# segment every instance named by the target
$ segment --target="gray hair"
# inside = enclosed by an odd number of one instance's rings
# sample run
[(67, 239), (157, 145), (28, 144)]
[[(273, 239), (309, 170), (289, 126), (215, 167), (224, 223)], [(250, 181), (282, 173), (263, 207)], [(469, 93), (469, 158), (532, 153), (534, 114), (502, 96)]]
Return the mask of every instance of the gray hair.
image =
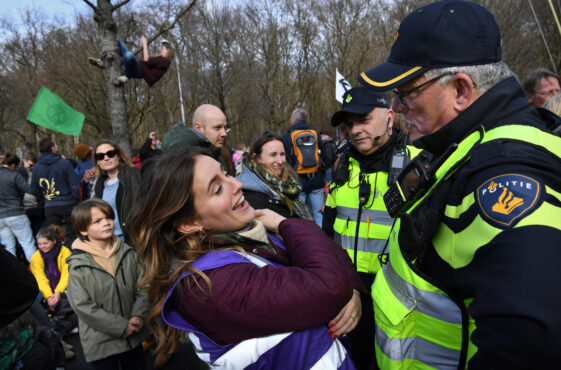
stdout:
[(308, 113), (305, 109), (301, 108), (297, 108), (292, 112), (291, 117), (292, 118), (293, 118), (298, 122), (308, 122), (308, 117), (309, 117)]
[(560, 115), (561, 113), (561, 94), (559, 93), (550, 98), (544, 103), (543, 108), (544, 108), (556, 114), (556, 115)]
[(553, 77), (559, 81), (559, 76), (556, 74), (544, 68), (539, 68), (531, 71), (528, 75), (526, 80), (523, 85), (524, 92), (528, 94), (535, 94), (538, 83), (542, 78)]
[[(514, 75), (507, 65), (507, 64), (500, 60), (499, 62), (481, 65), (463, 66), (457, 66), (431, 69), (425, 73), (426, 78), (429, 79), (448, 72), (452, 72), (457, 73), (461, 72), (469, 75), (480, 93), (482, 94), (499, 83)], [(439, 84), (444, 85), (454, 76), (451, 75), (445, 76), (439, 80)]]

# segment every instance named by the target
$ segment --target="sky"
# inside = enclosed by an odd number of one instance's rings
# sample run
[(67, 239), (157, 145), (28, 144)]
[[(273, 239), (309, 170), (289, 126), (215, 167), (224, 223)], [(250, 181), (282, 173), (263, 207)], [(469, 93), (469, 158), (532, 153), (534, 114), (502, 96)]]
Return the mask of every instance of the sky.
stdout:
[[(40, 10), (50, 18), (57, 16), (61, 16), (68, 20), (72, 19), (77, 12), (83, 14), (92, 11), (82, 0), (0, 0), (0, 14), (9, 18), (18, 19), (21, 12), (26, 9), (33, 8)], [(97, 1), (93, 0), (94, 5)]]

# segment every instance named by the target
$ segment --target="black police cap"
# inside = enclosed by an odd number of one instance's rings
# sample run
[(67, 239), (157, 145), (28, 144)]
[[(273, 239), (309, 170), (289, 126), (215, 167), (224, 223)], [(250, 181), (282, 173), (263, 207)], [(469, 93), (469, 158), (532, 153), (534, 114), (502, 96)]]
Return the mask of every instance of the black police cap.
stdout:
[(358, 77), (359, 82), (368, 87), (377, 91), (386, 91), (402, 85), (430, 69), (455, 66), (488, 64), (501, 61), (501, 41), (499, 28), (491, 12), (482, 6), (474, 2), (458, 0), (444, 0), (427, 5), (414, 11), (403, 20), (394, 38), (394, 43), (387, 61), (365, 72), (361, 73)]
[(331, 125), (335, 127), (342, 123), (346, 113), (353, 113), (361, 115), (368, 113), (377, 107), (384, 108), (389, 108), (388, 102), (384, 93), (373, 91), (364, 87), (355, 87), (346, 92), (343, 97), (343, 104), (342, 109), (338, 111), (332, 116)]

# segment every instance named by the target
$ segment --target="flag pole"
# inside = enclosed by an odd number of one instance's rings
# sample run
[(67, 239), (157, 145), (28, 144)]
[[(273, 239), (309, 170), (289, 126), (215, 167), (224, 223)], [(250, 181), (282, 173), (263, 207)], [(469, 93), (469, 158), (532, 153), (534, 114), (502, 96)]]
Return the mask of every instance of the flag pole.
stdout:
[(550, 7), (556, 23), (559, 32), (561, 35), (561, 25), (558, 18), (556, 14), (556, 12), (553, 5), (551, 0), (548, 0)]
[(185, 126), (186, 124), (185, 119), (185, 115), (183, 101), (181, 84), (179, 60), (176, 54), (175, 58), (177, 71), (177, 76), (179, 93), (181, 112), (182, 120), (184, 124)]
[(558, 74), (557, 69), (552, 56), (548, 45), (544, 34), (541, 27), (539, 20), (532, 4), (531, 0), (528, 0), (529, 5), (536, 20), (536, 22), (544, 43), (555, 73)]

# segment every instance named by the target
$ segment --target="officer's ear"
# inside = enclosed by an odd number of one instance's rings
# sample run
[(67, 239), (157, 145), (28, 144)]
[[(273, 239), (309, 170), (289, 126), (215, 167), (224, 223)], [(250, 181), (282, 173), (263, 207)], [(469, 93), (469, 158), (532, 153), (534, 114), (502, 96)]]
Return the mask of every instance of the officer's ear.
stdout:
[(394, 125), (395, 113), (391, 108), (387, 110), (386, 116), (386, 120), (388, 135), (392, 136), (392, 130)]
[(454, 90), (454, 98), (452, 106), (459, 113), (465, 111), (480, 95), (473, 81), (470, 76), (461, 72), (454, 75), (451, 82), (452, 86)]

